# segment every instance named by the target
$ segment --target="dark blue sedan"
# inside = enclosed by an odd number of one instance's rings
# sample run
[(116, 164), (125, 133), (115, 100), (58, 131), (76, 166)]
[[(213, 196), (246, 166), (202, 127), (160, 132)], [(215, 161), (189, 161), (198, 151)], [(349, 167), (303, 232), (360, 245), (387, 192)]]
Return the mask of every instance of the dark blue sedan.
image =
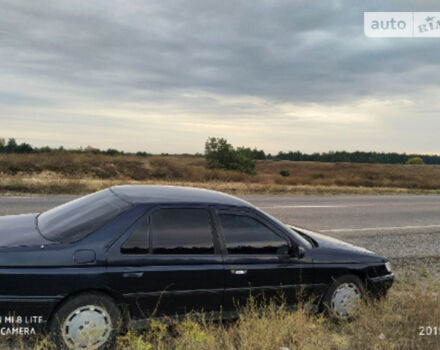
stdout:
[(101, 349), (113, 344), (118, 333), (130, 326), (141, 326), (145, 320), (156, 317), (181, 315), (191, 311), (219, 314), (221, 309), (223, 318), (234, 315), (237, 305), (244, 305), (250, 296), (269, 298), (282, 294), (286, 303), (295, 304), (299, 295), (310, 297), (315, 308), (338, 318), (349, 318), (355, 310), (357, 302), (367, 296), (383, 296), (392, 284), (394, 278), (387, 259), (369, 251), (310, 231), (286, 225), (244, 201), (222, 193), (200, 189), (168, 186), (117, 186), (74, 200), (43, 213), (0, 217), (0, 314), (40, 321), (58, 345), (73, 349)]

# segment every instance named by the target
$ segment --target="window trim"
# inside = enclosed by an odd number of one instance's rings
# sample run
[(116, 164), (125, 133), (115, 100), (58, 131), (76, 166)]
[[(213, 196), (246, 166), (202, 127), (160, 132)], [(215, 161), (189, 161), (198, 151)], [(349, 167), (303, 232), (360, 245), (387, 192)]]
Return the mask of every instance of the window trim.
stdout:
[(247, 210), (244, 208), (215, 208), (216, 225), (218, 226), (219, 236), (221, 240), (222, 251), (223, 255), (236, 257), (237, 256), (280, 256), (277, 254), (229, 254), (227, 247), (226, 242), (225, 234), (221, 222), (220, 215), (234, 215), (245, 216), (250, 217), (262, 224), (276, 235), (285, 240), (289, 247), (290, 248), (299, 245), (295, 242), (286, 234), (275, 225), (264, 217), (261, 216), (256, 212), (252, 210)]
[[(151, 220), (149, 215), (142, 215), (142, 216), (138, 218), (135, 222), (129, 229), (129, 233), (126, 235), (124, 235), (124, 238), (119, 246), (119, 251), (120, 255), (125, 256), (145, 256), (151, 254), (152, 250), (150, 239), (150, 233), (151, 229), (150, 226), (150, 222)], [(124, 245), (132, 236), (137, 230), (140, 226), (144, 225), (145, 223), (147, 226), (147, 235), (148, 253), (124, 253), (123, 254), (122, 249)]]

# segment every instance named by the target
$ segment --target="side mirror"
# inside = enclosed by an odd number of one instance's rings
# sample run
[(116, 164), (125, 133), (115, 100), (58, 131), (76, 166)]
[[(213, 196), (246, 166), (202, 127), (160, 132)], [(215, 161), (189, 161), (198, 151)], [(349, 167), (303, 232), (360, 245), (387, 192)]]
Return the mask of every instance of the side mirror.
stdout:
[(298, 246), (296, 250), (296, 257), (300, 259), (304, 257), (306, 252), (304, 248), (302, 246)]
[(278, 249), (278, 252), (277, 252), (280, 257), (280, 258), (295, 257), (300, 259), (304, 257), (305, 253), (305, 249), (304, 248), (300, 246), (295, 247), (288, 247), (287, 245)]

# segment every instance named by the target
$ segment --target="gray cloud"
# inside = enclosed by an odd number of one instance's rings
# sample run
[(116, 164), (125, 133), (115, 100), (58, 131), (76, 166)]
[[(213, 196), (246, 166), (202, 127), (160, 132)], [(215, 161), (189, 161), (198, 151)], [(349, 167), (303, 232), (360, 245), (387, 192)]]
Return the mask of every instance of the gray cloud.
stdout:
[[(363, 35), (363, 11), (429, 11), (435, 9), (436, 1), (371, 1), (367, 3), (348, 1), (220, 1), (214, 0), (164, 1), (32, 1), (0, 0), (2, 15), (0, 26), (0, 120), (6, 133), (16, 133), (19, 127), (32, 127), (16, 137), (35, 139), (36, 130), (53, 127), (54, 123), (75, 125), (82, 130), (86, 124), (94, 130), (115, 128), (129, 120), (125, 130), (128, 136), (143, 127), (148, 134), (150, 125), (168, 137), (176, 138), (182, 125), (198, 125), (200, 132), (186, 130), (189, 136), (185, 141), (186, 151), (200, 150), (203, 139), (219, 130), (215, 125), (223, 125), (225, 134), (240, 143), (253, 142), (273, 150), (302, 147), (288, 144), (288, 138), (276, 145), (277, 133), (285, 134), (286, 128), (299, 137), (305, 150), (326, 150), (330, 148), (388, 148), (386, 138), (369, 143), (368, 135), (360, 135), (359, 141), (341, 138), (340, 131), (345, 117), (344, 133), (356, 133), (357, 121), (362, 119), (364, 127), (373, 132), (375, 127), (386, 127), (394, 135), (393, 124), (410, 120), (424, 91), (436, 90), (440, 75), (440, 53), (436, 39), (369, 39)], [(150, 148), (159, 151), (181, 151), (173, 142), (165, 144), (127, 141), (126, 149)], [(99, 139), (68, 141), (72, 144), (96, 143), (110, 148), (113, 137), (103, 136)], [(422, 138), (408, 150), (433, 151), (434, 142), (424, 143)], [(407, 150), (406, 133), (395, 135), (397, 150)], [(275, 130), (258, 130), (259, 121), (272, 121)], [(50, 133), (44, 131), (39, 139), (58, 144), (61, 137), (50, 138)], [(397, 101), (393, 107), (377, 108), (377, 101)], [(263, 140), (248, 135), (245, 128), (246, 123), (259, 135)], [(332, 134), (323, 136), (321, 131), (311, 129), (327, 125)], [(364, 101), (376, 100), (374, 108), (362, 105)], [(434, 112), (438, 111), (438, 104), (429, 99)], [(234, 122), (243, 136), (234, 131)], [(346, 118), (353, 113), (353, 122)]]

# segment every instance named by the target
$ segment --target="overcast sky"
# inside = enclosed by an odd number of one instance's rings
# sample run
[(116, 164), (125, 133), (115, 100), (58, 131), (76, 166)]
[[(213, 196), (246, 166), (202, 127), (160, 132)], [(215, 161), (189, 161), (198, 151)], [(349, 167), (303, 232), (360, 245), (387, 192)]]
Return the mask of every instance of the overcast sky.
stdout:
[(203, 145), (208, 136), (223, 136), (235, 145), (256, 146), (272, 153), (282, 150), (300, 150), (306, 152), (336, 150), (365, 150), (411, 152), (440, 152), (440, 39), (374, 39), (365, 37), (363, 30), (363, 11), (440, 11), (439, 1), (351, 1), (238, 0), (156, 1), (65, 0), (41, 1), (0, 0), (0, 137), (11, 137), (39, 146), (45, 145), (75, 147), (91, 145), (96, 147), (159, 153), (203, 152)]

